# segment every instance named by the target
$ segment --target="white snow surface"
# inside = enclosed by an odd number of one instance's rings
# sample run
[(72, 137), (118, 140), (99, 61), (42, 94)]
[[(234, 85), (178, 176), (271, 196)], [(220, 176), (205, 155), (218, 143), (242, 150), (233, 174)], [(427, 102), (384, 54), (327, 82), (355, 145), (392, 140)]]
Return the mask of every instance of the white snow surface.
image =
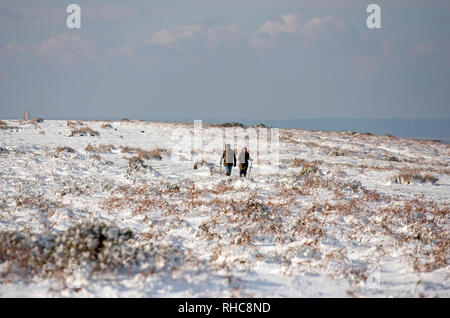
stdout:
[[(187, 139), (193, 136), (193, 124), (137, 121), (82, 121), (70, 123), (60, 120), (46, 120), (42, 123), (3, 120), (10, 128), (0, 129), (0, 231), (18, 231), (22, 233), (59, 233), (82, 221), (104, 221), (131, 230), (137, 237), (132, 243), (139, 247), (152, 243), (164, 243), (182, 250), (185, 256), (184, 261), (163, 271), (136, 270), (132, 272), (90, 273), (77, 270), (63, 277), (45, 278), (38, 275), (24, 278), (10, 272), (9, 261), (0, 264), (0, 297), (450, 297), (449, 236), (450, 146), (442, 143), (347, 132), (325, 132), (294, 129), (280, 129), (280, 166), (271, 165), (267, 156), (259, 157), (249, 149), (254, 159), (249, 179), (240, 178), (237, 167), (230, 178), (225, 176), (219, 163), (223, 142), (213, 143), (203, 155), (204, 163), (193, 169), (194, 163), (174, 149), (175, 131), (184, 129)], [(436, 182), (397, 184), (390, 179), (404, 169), (434, 175)], [(160, 147), (162, 159), (142, 157), (144, 166), (137, 170), (129, 169), (129, 159), (139, 153), (126, 151), (123, 147), (139, 148), (147, 152)], [(222, 129), (204, 125), (203, 143), (222, 135)], [(98, 136), (70, 135), (73, 129), (88, 127), (99, 132)], [(317, 165), (318, 171), (309, 176), (301, 173), (308, 164)], [(113, 145), (109, 148), (86, 151), (88, 145), (96, 148), (102, 145)], [(75, 152), (57, 151), (57, 147), (71, 147)], [(300, 164), (291, 164), (296, 157)], [(340, 155), (329, 155), (337, 151)]]

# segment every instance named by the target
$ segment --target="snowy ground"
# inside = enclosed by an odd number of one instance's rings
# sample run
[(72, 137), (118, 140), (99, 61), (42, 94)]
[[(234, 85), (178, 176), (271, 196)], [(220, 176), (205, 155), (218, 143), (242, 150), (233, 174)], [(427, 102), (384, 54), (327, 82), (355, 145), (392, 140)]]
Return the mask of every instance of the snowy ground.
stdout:
[[(43, 234), (58, 234), (83, 221), (103, 222), (134, 231), (131, 247), (169, 246), (183, 255), (182, 260), (163, 259), (157, 264), (144, 264), (99, 272), (72, 267), (57, 275), (47, 276), (25, 270), (31, 266), (7, 257), (6, 244), (0, 245), (0, 297), (67, 297), (392, 297), (450, 297), (449, 238), (450, 146), (441, 143), (346, 132), (316, 132), (292, 129), (280, 130), (280, 166), (270, 165), (267, 157), (255, 158), (250, 178), (240, 179), (235, 168), (231, 178), (221, 175), (219, 165), (221, 142), (204, 153), (205, 163), (194, 170), (192, 161), (174, 150), (174, 131), (185, 129), (185, 137), (192, 137), (193, 125), (136, 121), (94, 121), (72, 122), (61, 121), (27, 122), (4, 120), (0, 131), (0, 231), (7, 236), (14, 232)], [(203, 136), (204, 144), (222, 135), (222, 128), (204, 127)], [(401, 171), (424, 178), (406, 184), (392, 182)], [(76, 135), (69, 137), (73, 131), (87, 127), (98, 132), (99, 136)]]

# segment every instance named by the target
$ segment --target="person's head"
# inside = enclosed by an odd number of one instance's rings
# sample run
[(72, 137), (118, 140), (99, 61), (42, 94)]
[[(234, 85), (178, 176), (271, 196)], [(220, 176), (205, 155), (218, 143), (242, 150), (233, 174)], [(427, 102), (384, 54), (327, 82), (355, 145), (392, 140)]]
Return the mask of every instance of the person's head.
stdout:
[(248, 152), (247, 148), (245, 147), (241, 150), (244, 152)]
[(231, 147), (231, 145), (230, 144), (226, 144), (226, 149), (230, 149)]

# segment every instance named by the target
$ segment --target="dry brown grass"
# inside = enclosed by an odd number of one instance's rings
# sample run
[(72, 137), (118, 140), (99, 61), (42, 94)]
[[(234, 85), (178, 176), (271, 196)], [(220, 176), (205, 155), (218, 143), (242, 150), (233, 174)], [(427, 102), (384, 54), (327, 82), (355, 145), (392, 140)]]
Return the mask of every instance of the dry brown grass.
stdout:
[(299, 158), (294, 158), (292, 162), (291, 163), (291, 167), (298, 167), (303, 166), (308, 162), (304, 160)]
[(424, 173), (416, 169), (406, 169), (402, 171), (393, 176), (391, 179), (392, 182), (400, 184), (414, 184), (418, 183), (422, 184), (427, 183), (433, 184), (437, 182), (438, 181), (437, 177), (429, 173)]
[(68, 153), (73, 153), (77, 152), (72, 148), (67, 146), (60, 146), (56, 148), (55, 152), (58, 153), (63, 153), (61, 152)]
[(17, 129), (20, 127), (10, 126), (4, 121), (0, 120), (0, 129)]
[(105, 123), (101, 125), (101, 128), (105, 129), (110, 128), (112, 129), (113, 128), (111, 124), (107, 123)]
[(101, 135), (96, 131), (88, 127), (83, 127), (81, 128), (72, 130), (70, 135), (69, 136), (69, 137), (78, 136), (97, 136)]
[(107, 153), (111, 153), (111, 149), (112, 150), (116, 149), (114, 145), (110, 144), (108, 145), (104, 144), (100, 144), (100, 145), (96, 147), (91, 145), (92, 144), (88, 144), (88, 146), (84, 149), (88, 152), (94, 152)]
[(166, 150), (161, 148), (157, 148), (152, 150), (148, 153), (148, 159), (152, 159), (161, 160), (162, 158), (162, 154), (166, 152)]
[(91, 159), (95, 159), (96, 160), (101, 161), (101, 157), (97, 154), (91, 154), (90, 157)]
[(156, 148), (152, 150), (149, 151), (139, 148), (124, 146), (126, 147), (120, 146), (122, 153), (136, 154), (139, 159), (143, 159), (147, 160), (151, 159), (160, 160), (163, 158), (163, 155), (166, 155), (170, 152), (166, 149), (160, 148)]
[(70, 128), (75, 128), (77, 124), (74, 122), (67, 120), (66, 125)]
[(52, 201), (46, 198), (42, 194), (37, 196), (19, 196), (15, 197), (16, 206), (21, 209), (35, 209), (41, 212), (49, 213), (47, 214), (50, 215), (57, 209), (65, 206), (59, 201)]
[(317, 162), (305, 162), (300, 173), (301, 175), (310, 176), (315, 174), (319, 172), (319, 163)]
[[(448, 235), (445, 230), (445, 218), (448, 208), (420, 200), (402, 201), (405, 199), (385, 195), (373, 190), (366, 190), (357, 182), (346, 181), (334, 177), (326, 178), (316, 175), (300, 179), (297, 185), (281, 186), (276, 194), (261, 197), (247, 188), (234, 188), (233, 182), (223, 181), (209, 188), (161, 183), (161, 185), (121, 187), (103, 201), (101, 207), (110, 211), (129, 209), (135, 214), (143, 215), (147, 223), (155, 213), (166, 220), (150, 231), (150, 237), (164, 237), (169, 229), (183, 226), (182, 220), (188, 215), (200, 215), (209, 217), (198, 229), (196, 235), (198, 239), (208, 240), (213, 245), (251, 247), (262, 242), (270, 242), (283, 244), (300, 241), (319, 267), (327, 268), (330, 262), (340, 264), (339, 274), (353, 282), (363, 281), (367, 275), (366, 268), (347, 268), (346, 248), (339, 252), (322, 251), (322, 240), (337, 236), (356, 241), (360, 241), (366, 231), (393, 241), (400, 254), (413, 263), (416, 255), (418, 259), (415, 265), (416, 270), (423, 271), (446, 266), (445, 252), (448, 247)], [(325, 203), (314, 196), (313, 203), (305, 208), (305, 200), (298, 200), (300, 196), (312, 194), (317, 189), (340, 193)], [(413, 241), (420, 242), (424, 249), (415, 253), (410, 250), (408, 244)], [(411, 234), (404, 234), (398, 231), (406, 226), (411, 226)], [(389, 249), (383, 246), (376, 252), (380, 255)], [(216, 262), (220, 253), (212, 254), (211, 261)], [(431, 249), (430, 255), (425, 255), (425, 247)], [(289, 257), (283, 260), (289, 264)], [(302, 215), (298, 216), (298, 211), (302, 211)], [(152, 218), (151, 224), (156, 224)], [(232, 199), (228, 196), (233, 193)]]
[[(115, 211), (126, 208), (132, 209), (134, 215), (142, 214), (155, 209), (170, 211), (170, 201), (161, 196), (163, 189), (157, 189), (145, 186), (140, 186), (138, 187), (119, 187), (116, 193), (112, 194), (104, 200), (100, 205), (103, 208), (110, 211)], [(177, 192), (173, 192), (172, 195), (176, 195)]]

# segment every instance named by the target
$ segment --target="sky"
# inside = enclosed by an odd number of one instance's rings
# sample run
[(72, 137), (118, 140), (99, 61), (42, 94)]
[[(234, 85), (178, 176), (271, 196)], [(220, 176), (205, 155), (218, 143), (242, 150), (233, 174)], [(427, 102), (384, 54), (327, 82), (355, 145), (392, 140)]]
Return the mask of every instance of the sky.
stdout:
[[(239, 0), (105, 1), (91, 0), (1, 0), (0, 5), (0, 119), (22, 118), (24, 109), (30, 110), (31, 116), (49, 119), (119, 119), (123, 118), (153, 120), (176, 118), (290, 119), (297, 118), (450, 118), (450, 0)], [(369, 29), (366, 24), (367, 16), (366, 8), (373, 2), (381, 7), (381, 29)], [(72, 2), (81, 7), (81, 29), (68, 29), (66, 8)]]

